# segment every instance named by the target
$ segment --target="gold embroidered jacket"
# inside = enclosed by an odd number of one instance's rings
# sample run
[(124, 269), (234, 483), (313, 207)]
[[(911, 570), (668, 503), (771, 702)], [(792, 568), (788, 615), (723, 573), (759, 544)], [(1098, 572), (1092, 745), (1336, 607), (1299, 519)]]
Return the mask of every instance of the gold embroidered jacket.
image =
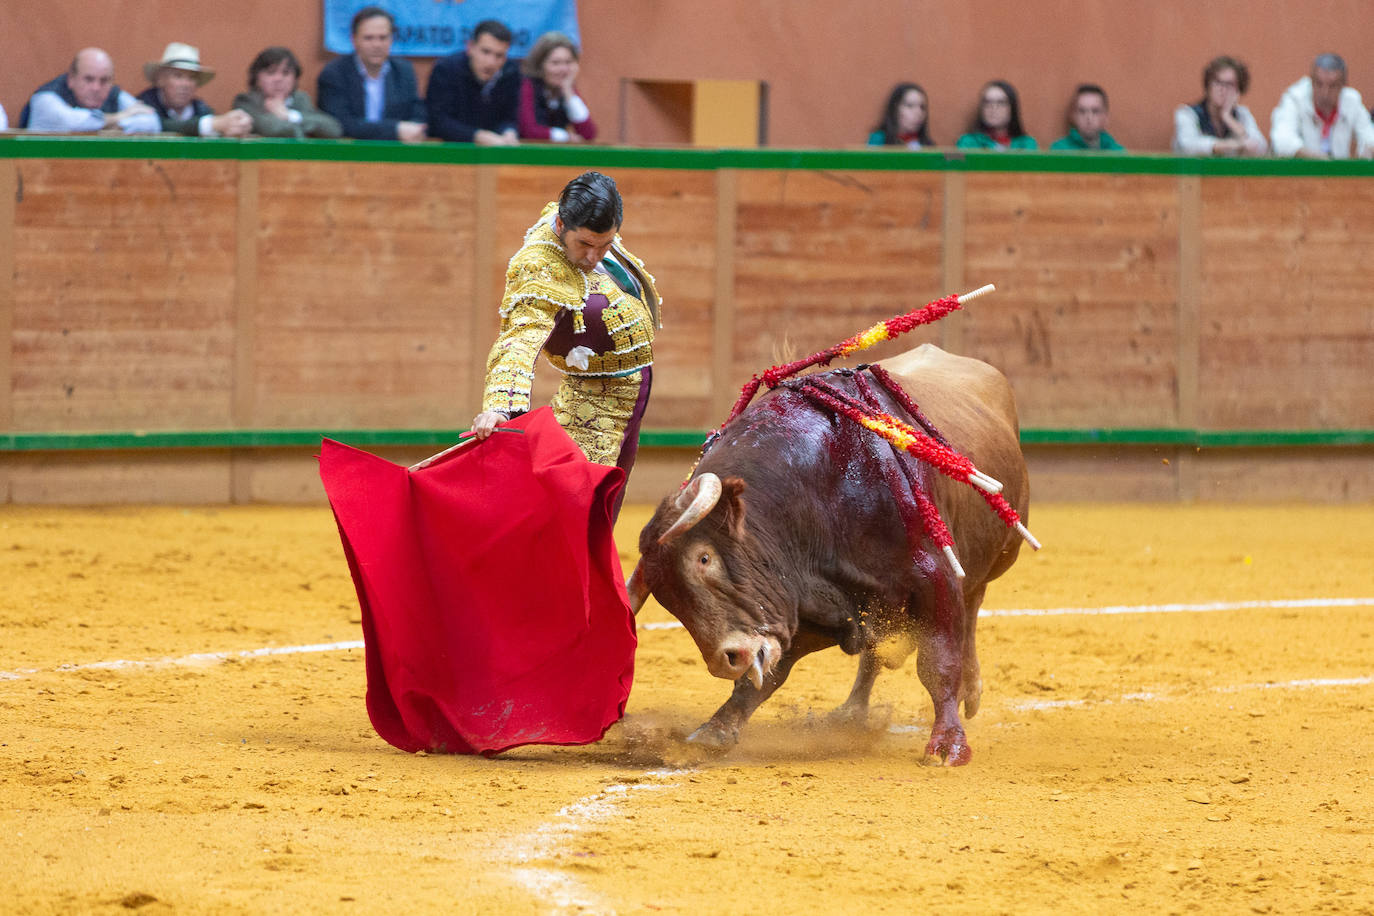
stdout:
[[(501, 308), (501, 329), (488, 357), (482, 409), (513, 414), (529, 410), (535, 363), (541, 348), (553, 367), (570, 378), (624, 376), (653, 364), (652, 344), (659, 319), (660, 302), (653, 278), (639, 259), (628, 251), (617, 234), (612, 249), (618, 260), (636, 275), (642, 290), (642, 300), (624, 292), (611, 278), (599, 272), (585, 272), (569, 261), (548, 217), (556, 211), (557, 203), (548, 203), (536, 224), (526, 232), (524, 243), (509, 262)], [(569, 348), (582, 347), (590, 351), (585, 370), (569, 364)], [(595, 327), (589, 328), (588, 299), (592, 300)], [(555, 331), (561, 346), (550, 340)]]

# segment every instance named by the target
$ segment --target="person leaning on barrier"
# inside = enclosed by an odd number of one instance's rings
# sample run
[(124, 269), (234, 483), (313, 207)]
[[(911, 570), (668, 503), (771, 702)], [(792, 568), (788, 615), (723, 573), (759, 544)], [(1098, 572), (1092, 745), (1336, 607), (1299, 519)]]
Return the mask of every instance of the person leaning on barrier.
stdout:
[(126, 134), (161, 132), (161, 122), (154, 110), (114, 84), (114, 64), (104, 49), (84, 48), (74, 57), (67, 73), (52, 80), (37, 89), (21, 112), (17, 126), (34, 131), (57, 132), (75, 132), (117, 129)]
[(1267, 142), (1251, 112), (1238, 102), (1249, 86), (1249, 73), (1244, 63), (1229, 56), (1220, 56), (1210, 61), (1203, 72), (1204, 98), (1194, 105), (1179, 105), (1175, 111), (1175, 130), (1172, 144), (1174, 152), (1189, 155), (1262, 155), (1267, 149)]
[(464, 51), (439, 59), (431, 72), (426, 93), (430, 136), (447, 141), (469, 142), (481, 145), (518, 145), (517, 114), (521, 78), (518, 66), (508, 56), (513, 37), (508, 27), (496, 20), (485, 20), (476, 24)]
[(196, 96), (198, 89), (213, 79), (214, 71), (201, 65), (198, 48), (178, 42), (171, 42), (165, 49), (160, 61), (144, 63), (144, 74), (152, 85), (137, 96), (140, 101), (148, 105), (158, 114), (163, 132), (205, 137), (244, 137), (250, 133), (252, 126), (251, 116), (237, 108), (218, 116), (210, 106)]
[(1374, 125), (1358, 91), (1347, 85), (1347, 65), (1339, 55), (1327, 53), (1318, 56), (1313, 62), (1310, 75), (1303, 77), (1285, 91), (1271, 116), (1271, 147), (1274, 155), (1310, 158), (1350, 158), (1352, 153), (1360, 158), (1371, 158), (1374, 154)]
[(1105, 130), (1108, 118), (1108, 103), (1105, 91), (1095, 84), (1081, 84), (1076, 88), (1069, 114), (1070, 132), (1050, 145), (1050, 150), (1120, 151), (1125, 149)]
[(1034, 150), (1039, 148), (1035, 139), (1024, 131), (1021, 120), (1018, 95), (1013, 86), (1005, 80), (993, 80), (983, 86), (979, 95), (979, 103), (972, 131), (959, 137), (955, 144), (957, 148), (986, 150)]
[(521, 63), (521, 70), (525, 78), (521, 86), (517, 114), (519, 136), (523, 139), (569, 142), (593, 141), (596, 137), (596, 127), (588, 107), (576, 91), (575, 83), (579, 70), (580, 55), (576, 45), (569, 36), (559, 32), (547, 32), (539, 38)]
[(427, 138), (426, 108), (418, 93), (418, 84), (413, 67), (407, 60), (390, 55), (396, 26), (392, 14), (377, 6), (366, 6), (354, 15), (350, 29), (354, 52), (335, 59), (323, 68), (318, 77), (318, 108), (339, 120), (345, 136), (362, 139), (420, 142)]
[(308, 137), (335, 138), (342, 136), (342, 129), (335, 118), (317, 109), (306, 94), (297, 87), (302, 68), (295, 55), (286, 47), (274, 46), (265, 49), (256, 56), (248, 70), (248, 92), (241, 93), (234, 99), (234, 107), (247, 112), (253, 120), (253, 133), (267, 137), (298, 138)]

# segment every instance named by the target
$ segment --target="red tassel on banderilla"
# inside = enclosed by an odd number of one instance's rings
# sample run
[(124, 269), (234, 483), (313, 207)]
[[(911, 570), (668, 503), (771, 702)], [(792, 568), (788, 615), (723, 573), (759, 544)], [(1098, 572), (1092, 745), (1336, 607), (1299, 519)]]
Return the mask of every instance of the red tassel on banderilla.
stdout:
[[(880, 366), (872, 365), (870, 371), (924, 430), (920, 430), (876, 408), (859, 402), (819, 379), (804, 378), (793, 382), (804, 395), (885, 438), (890, 444), (931, 465), (951, 479), (974, 486), (993, 511), (1037, 551), (1042, 546), (1026, 528), (1011, 505), (1001, 495), (1002, 483), (976, 469), (972, 462), (949, 445), (900, 386)], [(802, 370), (818, 365), (829, 365), (831, 361), (897, 337), (921, 325), (932, 323), (961, 308), (963, 303), (994, 290), (990, 284), (960, 296), (946, 296), (910, 312), (879, 323), (831, 347), (800, 360), (770, 368), (746, 383), (726, 422), (708, 436), (701, 451), (703, 456), (731, 421), (741, 414), (764, 384), (773, 389)], [(916, 486), (910, 487), (916, 511), (927, 534), (939, 546), (959, 579), (966, 575), (955, 554), (953, 538), (934, 503)], [(894, 499), (902, 498), (894, 488)]]

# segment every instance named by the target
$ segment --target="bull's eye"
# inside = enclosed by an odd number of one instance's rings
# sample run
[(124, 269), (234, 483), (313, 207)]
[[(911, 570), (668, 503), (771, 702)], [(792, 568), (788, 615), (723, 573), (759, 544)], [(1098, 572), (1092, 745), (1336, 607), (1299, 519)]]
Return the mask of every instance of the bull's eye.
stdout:
[(711, 557), (709, 553), (703, 553), (699, 558), (700, 565), (705, 566), (709, 566), (711, 562)]

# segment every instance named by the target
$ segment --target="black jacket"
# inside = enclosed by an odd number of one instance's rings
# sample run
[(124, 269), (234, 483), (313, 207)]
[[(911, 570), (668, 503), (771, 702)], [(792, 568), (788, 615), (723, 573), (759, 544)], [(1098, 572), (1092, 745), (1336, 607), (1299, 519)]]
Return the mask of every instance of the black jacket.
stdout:
[(481, 86), (473, 75), (465, 51), (437, 60), (431, 73), (426, 94), (426, 102), (429, 113), (429, 137), (451, 141), (472, 142), (475, 130), (482, 129), (498, 132), (516, 128), (518, 102), (521, 79), (517, 62), (509, 59), (497, 77), (491, 92), (484, 97)]
[(340, 122), (345, 136), (362, 139), (397, 140), (397, 124), (401, 121), (426, 122), (426, 108), (418, 93), (418, 84), (413, 67), (408, 61), (394, 56), (389, 58), (390, 67), (385, 80), (382, 119), (376, 122), (366, 121), (366, 100), (362, 77), (359, 73), (356, 54), (348, 54), (333, 60), (322, 69), (318, 79), (317, 103), (321, 110), (333, 116)]
[(191, 118), (185, 120), (170, 116), (160, 96), (159, 90), (154, 86), (146, 89), (138, 95), (137, 99), (153, 108), (157, 113), (161, 121), (162, 130), (167, 133), (174, 133), (190, 136), (199, 136), (199, 120), (205, 115), (214, 114), (213, 109), (199, 98), (193, 99), (192, 104), (194, 110)]

